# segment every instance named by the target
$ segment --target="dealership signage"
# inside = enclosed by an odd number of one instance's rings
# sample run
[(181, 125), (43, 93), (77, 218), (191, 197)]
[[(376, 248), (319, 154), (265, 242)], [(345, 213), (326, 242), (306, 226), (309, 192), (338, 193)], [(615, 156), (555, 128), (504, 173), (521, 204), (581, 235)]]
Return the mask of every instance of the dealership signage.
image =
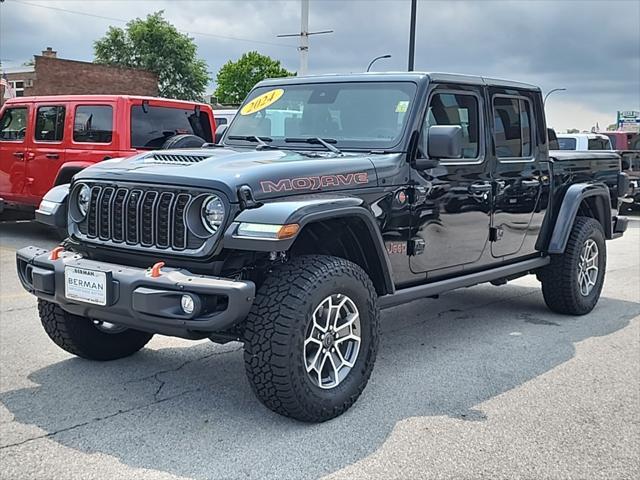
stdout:
[(617, 125), (619, 130), (630, 131), (640, 131), (640, 111), (617, 111)]

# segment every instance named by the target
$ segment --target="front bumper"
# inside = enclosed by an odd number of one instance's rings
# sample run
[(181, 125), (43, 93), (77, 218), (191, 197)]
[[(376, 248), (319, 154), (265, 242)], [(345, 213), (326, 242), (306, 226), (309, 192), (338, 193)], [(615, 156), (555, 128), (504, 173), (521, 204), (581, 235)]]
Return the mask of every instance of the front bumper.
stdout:
[[(18, 275), (24, 288), (39, 298), (58, 304), (64, 310), (73, 314), (145, 331), (187, 338), (202, 338), (203, 334), (224, 331), (245, 319), (252, 305), (255, 294), (254, 282), (196, 275), (181, 269), (163, 269), (159, 277), (151, 277), (148, 270), (86, 259), (72, 252), (62, 252), (57, 260), (51, 260), (49, 251), (35, 247), (25, 247), (16, 253)], [(107, 280), (107, 303), (103, 306), (70, 300), (65, 297), (65, 267), (76, 267), (105, 273)], [(196, 309), (190, 314), (186, 314), (181, 308), (181, 299), (184, 294), (190, 294), (195, 300)]]

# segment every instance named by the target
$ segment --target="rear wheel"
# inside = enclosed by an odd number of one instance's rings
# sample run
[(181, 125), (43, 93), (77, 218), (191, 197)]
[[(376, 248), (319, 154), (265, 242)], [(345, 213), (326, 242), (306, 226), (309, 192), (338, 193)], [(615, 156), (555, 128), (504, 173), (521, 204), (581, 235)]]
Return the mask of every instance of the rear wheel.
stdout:
[(601, 224), (593, 218), (585, 217), (577, 217), (573, 227), (564, 253), (560, 255), (553, 255), (550, 264), (540, 272), (543, 296), (548, 307), (554, 312), (575, 315), (582, 315), (590, 312), (595, 306), (600, 296), (603, 287), (606, 265), (606, 250), (604, 233)]
[(101, 322), (68, 313), (55, 304), (44, 300), (38, 300), (38, 309), (42, 325), (48, 335), (59, 347), (74, 355), (87, 359), (104, 361), (117, 359), (129, 356), (138, 351), (146, 345), (153, 335), (148, 333), (126, 328), (105, 322)]
[(379, 318), (375, 288), (366, 273), (357, 265), (341, 258), (325, 256), (302, 256), (275, 268), (259, 289), (252, 309), (247, 319), (245, 333), (245, 367), (253, 391), (263, 404), (277, 413), (303, 421), (320, 422), (336, 417), (348, 409), (357, 399), (365, 387), (373, 368), (378, 346), (379, 330)]

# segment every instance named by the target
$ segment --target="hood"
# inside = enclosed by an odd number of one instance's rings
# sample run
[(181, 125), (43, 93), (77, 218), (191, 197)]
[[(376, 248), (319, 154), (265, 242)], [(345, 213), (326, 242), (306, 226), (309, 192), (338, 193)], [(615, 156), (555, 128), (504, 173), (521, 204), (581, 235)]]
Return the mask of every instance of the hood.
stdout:
[(367, 154), (346, 153), (342, 155), (315, 151), (304, 154), (288, 150), (237, 150), (226, 148), (209, 149), (187, 149), (146, 152), (127, 159), (103, 161), (85, 169), (76, 175), (75, 179), (157, 184), (204, 188), (221, 191), (233, 202), (237, 201), (237, 189), (243, 185), (250, 185), (256, 200), (306, 193), (337, 191), (369, 186), (377, 186), (378, 180), (372, 161)]

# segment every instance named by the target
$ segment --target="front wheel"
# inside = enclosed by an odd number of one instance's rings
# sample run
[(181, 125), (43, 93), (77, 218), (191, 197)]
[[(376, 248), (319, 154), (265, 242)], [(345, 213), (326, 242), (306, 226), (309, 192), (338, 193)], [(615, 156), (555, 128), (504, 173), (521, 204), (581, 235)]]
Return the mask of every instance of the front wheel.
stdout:
[(129, 356), (143, 348), (153, 336), (152, 334), (118, 326), (109, 323), (96, 321), (66, 312), (59, 306), (53, 303), (39, 299), (38, 304), (39, 315), (45, 331), (54, 343), (71, 354), (87, 359), (104, 361), (117, 359)]
[(554, 312), (573, 315), (583, 315), (593, 310), (600, 296), (603, 286), (606, 267), (606, 249), (604, 233), (601, 224), (595, 219), (588, 217), (577, 217), (573, 227), (564, 253), (560, 255), (553, 255), (550, 264), (540, 272), (540, 276), (545, 303)]
[(378, 347), (379, 329), (379, 316), (375, 288), (367, 275), (358, 265), (340, 258), (325, 256), (302, 256), (274, 268), (258, 291), (245, 327), (245, 367), (252, 389), (261, 402), (277, 413), (303, 421), (314, 422), (326, 421), (343, 413), (355, 402), (365, 387), (372, 371)]

